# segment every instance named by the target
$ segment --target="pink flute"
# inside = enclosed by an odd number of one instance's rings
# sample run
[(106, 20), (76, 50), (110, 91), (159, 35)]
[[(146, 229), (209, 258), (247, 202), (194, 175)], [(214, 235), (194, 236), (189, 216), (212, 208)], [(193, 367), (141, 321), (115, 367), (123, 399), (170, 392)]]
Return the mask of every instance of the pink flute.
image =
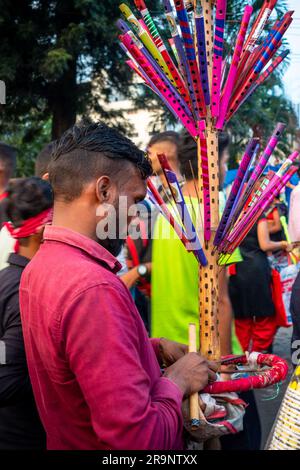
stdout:
[(202, 130), (199, 124), (199, 133), (198, 138), (200, 142), (201, 167), (201, 177), (203, 185), (203, 191), (204, 213), (204, 240), (209, 241), (211, 237), (211, 217), (210, 194), (209, 173), (208, 152), (207, 145), (207, 141), (203, 128)]
[(155, 93), (156, 93), (161, 100), (177, 120), (178, 116), (172, 107), (171, 107), (169, 102), (161, 95), (159, 91), (153, 83), (149, 82), (148, 78), (147, 77), (139, 66), (134, 62), (134, 58), (132, 61), (131, 59), (126, 61), (127, 65), (136, 73), (140, 76), (148, 87)]
[(226, 116), (226, 122), (228, 122), (231, 118), (240, 108), (249, 97), (255, 92), (258, 87), (264, 83), (277, 68), (283, 61), (290, 52), (291, 51), (287, 50), (280, 54), (282, 55), (276, 57), (270, 65), (258, 78), (254, 84), (245, 95), (244, 97), (234, 110)]
[(280, 138), (280, 137), (284, 130), (286, 126), (284, 123), (278, 123), (272, 135), (269, 140), (265, 149), (258, 161), (252, 173), (248, 182), (245, 190), (241, 199), (237, 205), (236, 211), (237, 215), (242, 208), (243, 208), (249, 197), (256, 183), (263, 172)]
[(288, 182), (291, 178), (297, 171), (297, 167), (291, 167), (283, 177), (273, 186), (265, 199), (261, 202), (260, 206), (255, 213), (252, 219), (246, 227), (244, 227), (243, 232), (239, 234), (238, 238), (234, 243), (230, 245), (228, 249), (228, 253), (232, 253), (242, 242), (252, 228), (259, 218), (270, 205), (276, 196)]
[(292, 21), (292, 12), (287, 12), (277, 29), (275, 34), (270, 33), (268, 39), (268, 43), (261, 52), (259, 59), (255, 65), (252, 69), (245, 81), (232, 99), (230, 106), (229, 112), (235, 111), (236, 108), (259, 76), (261, 72), (265, 66), (272, 58), (277, 51), (282, 37), (288, 28)]
[(134, 2), (143, 17), (144, 21), (140, 20), (138, 21), (142, 22), (147, 30), (150, 37), (161, 54), (166, 63), (173, 78), (176, 84), (177, 89), (188, 105), (190, 106), (190, 101), (188, 92), (185, 84), (182, 78), (178, 72), (177, 68), (168, 52), (162, 39), (146, 5), (144, 0), (134, 0)]
[(166, 81), (164, 82), (158, 75), (155, 70), (147, 59), (136, 45), (130, 35), (127, 33), (119, 38), (145, 73), (150, 84), (155, 86), (159, 91), (161, 95), (169, 104), (183, 124), (185, 128), (189, 131), (193, 138), (196, 138), (197, 134), (197, 130), (195, 124), (190, 117), (186, 114), (180, 101), (182, 100), (180, 96), (176, 96)]
[(269, 192), (273, 192), (276, 187), (280, 181), (290, 168), (299, 155), (300, 154), (296, 151), (289, 156), (278, 171), (273, 177), (270, 183), (262, 194), (260, 199), (256, 204), (252, 206), (245, 216), (234, 228), (227, 238), (231, 244), (247, 223), (255, 214), (259, 208), (262, 203), (268, 198)]
[(219, 116), (216, 123), (216, 128), (221, 129), (223, 128), (228, 107), (231, 95), (236, 81), (238, 70), (238, 66), (241, 56), (245, 39), (246, 34), (253, 9), (251, 6), (246, 6), (238, 35), (230, 68), (228, 76), (222, 96), (220, 105)]
[(213, 59), (212, 78), (211, 101), (211, 113), (212, 117), (217, 118), (219, 114), (220, 95), (221, 83), (222, 67), (222, 63), (224, 40), (224, 33), (226, 16), (227, 0), (217, 0), (216, 7), (215, 30), (213, 50)]
[(258, 16), (253, 24), (253, 25), (246, 41), (244, 50), (241, 61), (239, 67), (239, 73), (244, 69), (245, 65), (254, 48), (256, 43), (260, 36), (278, 0), (265, 0), (263, 5)]

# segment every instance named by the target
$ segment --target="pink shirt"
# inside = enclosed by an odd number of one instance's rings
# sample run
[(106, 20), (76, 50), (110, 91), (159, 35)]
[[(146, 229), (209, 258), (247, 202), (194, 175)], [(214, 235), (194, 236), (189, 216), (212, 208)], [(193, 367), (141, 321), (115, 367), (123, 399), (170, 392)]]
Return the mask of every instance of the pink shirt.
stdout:
[(157, 340), (151, 343), (131, 296), (124, 284), (115, 274), (120, 268), (118, 261), (106, 250), (93, 240), (67, 229), (47, 226), (44, 233), (45, 242), (23, 273), (20, 290), (20, 301), (24, 338), (30, 376), (39, 413), (47, 434), (47, 449), (156, 449), (182, 449), (182, 431), (183, 427), (181, 411), (182, 392), (172, 381), (162, 377), (156, 354)]

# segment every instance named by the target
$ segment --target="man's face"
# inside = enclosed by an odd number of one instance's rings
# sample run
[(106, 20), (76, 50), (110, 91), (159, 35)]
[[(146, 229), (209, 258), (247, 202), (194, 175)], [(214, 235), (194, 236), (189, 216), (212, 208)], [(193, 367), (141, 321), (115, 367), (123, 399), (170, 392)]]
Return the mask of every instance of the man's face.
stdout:
[(155, 144), (148, 148), (148, 154), (151, 161), (154, 173), (161, 175), (162, 171), (160, 164), (157, 157), (157, 154), (165, 154), (169, 163), (171, 167), (175, 172), (179, 172), (179, 167), (177, 151), (177, 147), (174, 143), (167, 141), (163, 141)]
[(118, 255), (124, 243), (128, 233), (128, 226), (136, 216), (136, 205), (145, 198), (147, 185), (145, 180), (142, 179), (140, 171), (131, 164), (125, 168), (123, 173), (117, 182), (110, 182), (111, 186), (107, 190), (108, 197), (106, 202), (98, 206), (97, 215), (101, 217), (97, 219), (97, 236), (102, 246), (103, 246), (114, 255)]

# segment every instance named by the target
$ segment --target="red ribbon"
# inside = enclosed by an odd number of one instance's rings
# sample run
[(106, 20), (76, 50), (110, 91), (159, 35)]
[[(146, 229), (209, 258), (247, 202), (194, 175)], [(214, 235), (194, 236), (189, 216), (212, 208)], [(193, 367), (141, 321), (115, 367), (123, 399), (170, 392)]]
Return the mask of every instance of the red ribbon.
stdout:
[(6, 222), (3, 224), (7, 229), (12, 237), (16, 240), (15, 248), (15, 252), (18, 252), (19, 246), (19, 242), (18, 240), (22, 238), (26, 238), (34, 234), (38, 233), (39, 230), (45, 225), (52, 222), (53, 211), (51, 207), (51, 209), (47, 209), (39, 214), (28, 219), (24, 221), (20, 227), (16, 227), (10, 222)]

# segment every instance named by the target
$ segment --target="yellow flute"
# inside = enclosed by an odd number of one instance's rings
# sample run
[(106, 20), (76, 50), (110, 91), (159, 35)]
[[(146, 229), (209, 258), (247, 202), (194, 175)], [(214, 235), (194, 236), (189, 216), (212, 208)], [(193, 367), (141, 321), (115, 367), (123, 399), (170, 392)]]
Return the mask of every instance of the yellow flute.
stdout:
[(139, 37), (144, 45), (159, 65), (171, 82), (174, 83), (174, 79), (166, 63), (161, 54), (147, 32), (139, 22), (138, 20), (131, 10), (126, 4), (122, 3), (119, 7), (122, 13), (128, 22), (131, 23), (136, 33)]

